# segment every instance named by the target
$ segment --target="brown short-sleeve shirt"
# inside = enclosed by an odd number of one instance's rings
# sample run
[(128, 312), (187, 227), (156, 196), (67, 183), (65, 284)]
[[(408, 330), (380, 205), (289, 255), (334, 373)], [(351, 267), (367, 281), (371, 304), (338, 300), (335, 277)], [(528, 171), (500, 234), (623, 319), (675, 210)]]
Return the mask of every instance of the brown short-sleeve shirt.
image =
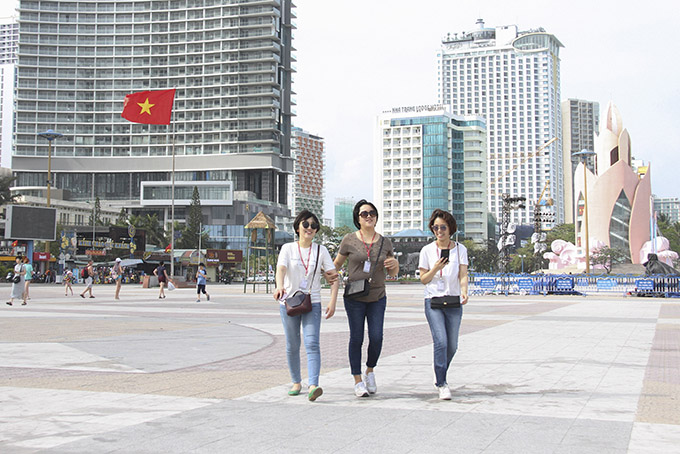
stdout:
[(384, 262), (387, 257), (393, 257), (393, 248), (391, 242), (388, 238), (384, 238), (383, 246), (376, 265), (376, 255), (380, 249), (380, 243), (383, 237), (378, 234), (374, 243), (365, 245), (353, 232), (345, 236), (341, 242), (338, 253), (348, 257), (347, 267), (348, 271), (348, 280), (353, 281), (371, 278), (371, 273), (364, 272), (364, 264), (368, 259), (366, 246), (369, 246), (371, 266), (373, 271), (369, 294), (364, 297), (356, 298), (357, 301), (368, 302), (374, 302), (385, 296), (385, 285), (386, 271), (384, 267)]

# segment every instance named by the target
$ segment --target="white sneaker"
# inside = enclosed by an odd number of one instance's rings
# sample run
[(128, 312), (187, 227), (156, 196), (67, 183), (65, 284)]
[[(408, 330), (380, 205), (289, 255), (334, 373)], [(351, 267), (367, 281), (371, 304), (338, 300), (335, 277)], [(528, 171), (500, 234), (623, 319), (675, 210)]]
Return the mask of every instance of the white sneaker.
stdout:
[(452, 397), (451, 392), (448, 386), (449, 385), (443, 385), (445, 386), (437, 387), (439, 394), (439, 399), (442, 400), (451, 400)]
[(362, 382), (356, 383), (355, 386), (355, 395), (358, 397), (368, 397), (369, 393), (363, 381)]
[(377, 391), (377, 385), (374, 372), (370, 372), (363, 376), (364, 380), (367, 389), (370, 394), (375, 394)]

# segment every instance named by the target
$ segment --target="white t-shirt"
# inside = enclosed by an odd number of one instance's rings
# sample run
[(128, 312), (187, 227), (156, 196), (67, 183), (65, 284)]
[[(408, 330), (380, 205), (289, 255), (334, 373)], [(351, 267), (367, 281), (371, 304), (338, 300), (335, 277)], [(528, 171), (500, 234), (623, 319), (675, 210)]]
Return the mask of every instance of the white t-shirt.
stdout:
[[(460, 296), (460, 283), (458, 278), (459, 270), (459, 264), (468, 265), (468, 261), (467, 250), (465, 246), (459, 243), (452, 242), (452, 248), (449, 253), (449, 262), (441, 271), (437, 273), (429, 283), (425, 285), (425, 298), (429, 298), (441, 296)], [(429, 270), (433, 268), (435, 263), (440, 257), (440, 252), (435, 241), (422, 248), (419, 257), (419, 268)]]
[[(282, 266), (286, 268), (284, 280), (284, 288), (287, 296), (291, 296), (298, 290), (302, 290), (306, 292), (310, 283), (309, 280), (314, 272), (314, 269), (318, 259), (317, 254), (317, 249), (319, 245), (313, 243), (310, 248), (298, 248), (298, 242), (283, 244), (278, 258), (277, 267)], [(328, 251), (324, 246), (320, 246), (320, 260), (318, 266), (314, 275), (311, 290), (311, 299), (312, 303), (321, 303), (320, 295), (321, 287), (320, 279), (322, 272), (333, 270), (335, 269), (333, 261)], [(304, 279), (306, 282), (305, 287), (301, 288)]]

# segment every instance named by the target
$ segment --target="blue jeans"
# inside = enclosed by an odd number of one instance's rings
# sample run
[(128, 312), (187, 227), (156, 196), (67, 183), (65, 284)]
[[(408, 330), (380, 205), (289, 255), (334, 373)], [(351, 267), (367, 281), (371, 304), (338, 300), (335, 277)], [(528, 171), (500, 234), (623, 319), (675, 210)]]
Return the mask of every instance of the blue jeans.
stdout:
[(364, 336), (364, 320), (368, 325), (368, 336), (369, 340), (368, 349), (368, 355), (366, 366), (370, 368), (375, 367), (379, 358), (382, 347), (383, 337), (384, 315), (386, 307), (386, 296), (374, 302), (361, 302), (344, 297), (344, 304), (349, 324), (350, 334), (349, 347), (348, 347), (350, 366), (352, 375), (361, 375), (361, 365), (362, 347)]
[(280, 305), (280, 312), (286, 338), (286, 346), (287, 360), (291, 377), (293, 383), (301, 383), (300, 360), (300, 349), (301, 341), (300, 330), (301, 324), (304, 337), (305, 348), (307, 355), (307, 366), (309, 378), (309, 386), (313, 385), (318, 386), (321, 361), (320, 356), (320, 342), (321, 304), (312, 304), (312, 310), (311, 312), (291, 317), (287, 315), (285, 305)]
[(462, 315), (462, 307), (453, 307), (441, 309), (431, 309), (431, 299), (427, 298), (425, 301), (425, 313), (431, 332), (433, 340), (434, 358), (434, 369), (436, 377), (436, 386), (442, 386), (447, 385), (447, 374), (449, 366), (457, 350), (460, 326)]

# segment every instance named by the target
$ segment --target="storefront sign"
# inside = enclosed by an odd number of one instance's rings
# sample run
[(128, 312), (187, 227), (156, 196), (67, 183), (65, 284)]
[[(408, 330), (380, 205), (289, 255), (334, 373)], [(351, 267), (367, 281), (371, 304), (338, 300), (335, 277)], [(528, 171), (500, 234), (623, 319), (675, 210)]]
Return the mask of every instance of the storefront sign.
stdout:
[(33, 255), (33, 261), (49, 261), (50, 259), (50, 253), (46, 252), (34, 252)]
[(106, 255), (106, 251), (104, 250), (87, 250), (85, 251), (86, 255), (95, 256), (104, 256)]
[(237, 264), (242, 262), (243, 258), (243, 252), (240, 250), (227, 250), (207, 249), (205, 259), (206, 257), (206, 264), (210, 266), (216, 266), (222, 263), (233, 264)]

